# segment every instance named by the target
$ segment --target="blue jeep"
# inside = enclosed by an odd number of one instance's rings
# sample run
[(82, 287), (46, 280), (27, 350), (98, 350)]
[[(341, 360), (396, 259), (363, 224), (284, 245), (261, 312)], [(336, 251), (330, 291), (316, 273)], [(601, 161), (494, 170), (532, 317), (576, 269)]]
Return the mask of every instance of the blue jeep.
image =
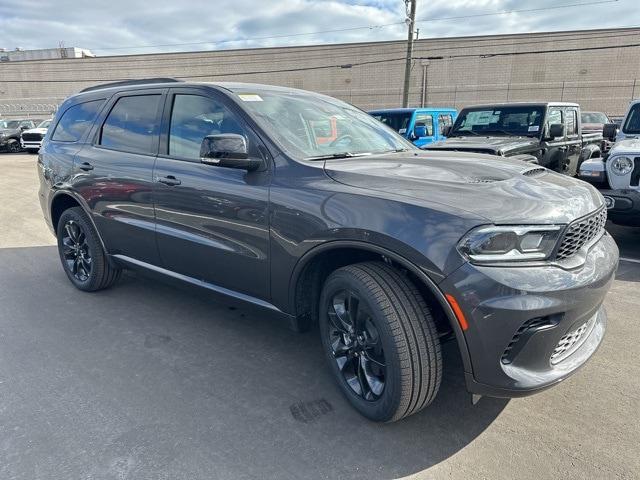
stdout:
[(457, 116), (457, 110), (450, 108), (395, 108), (370, 111), (368, 113), (420, 147), (433, 142), (445, 139), (446, 137), (442, 135), (443, 127), (452, 125), (455, 121)]

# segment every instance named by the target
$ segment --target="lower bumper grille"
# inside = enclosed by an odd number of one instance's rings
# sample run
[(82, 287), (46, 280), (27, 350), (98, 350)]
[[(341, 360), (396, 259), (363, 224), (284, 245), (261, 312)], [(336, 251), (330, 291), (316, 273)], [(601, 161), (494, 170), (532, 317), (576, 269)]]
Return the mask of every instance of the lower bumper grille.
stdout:
[(579, 348), (586, 339), (593, 328), (594, 327), (597, 315), (594, 315), (592, 318), (580, 326), (564, 335), (559, 341), (550, 358), (551, 364), (556, 364), (567, 358)]

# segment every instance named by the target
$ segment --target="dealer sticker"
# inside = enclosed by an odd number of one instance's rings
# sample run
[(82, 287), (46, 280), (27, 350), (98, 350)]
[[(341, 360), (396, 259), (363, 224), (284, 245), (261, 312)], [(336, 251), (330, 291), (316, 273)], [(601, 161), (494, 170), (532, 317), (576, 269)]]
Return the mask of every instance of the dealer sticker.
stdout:
[(238, 95), (240, 99), (246, 102), (261, 102), (264, 100), (257, 94), (240, 94)]
[(528, 129), (529, 132), (535, 132), (539, 131), (539, 126), (535, 125), (531, 126), (529, 126)]

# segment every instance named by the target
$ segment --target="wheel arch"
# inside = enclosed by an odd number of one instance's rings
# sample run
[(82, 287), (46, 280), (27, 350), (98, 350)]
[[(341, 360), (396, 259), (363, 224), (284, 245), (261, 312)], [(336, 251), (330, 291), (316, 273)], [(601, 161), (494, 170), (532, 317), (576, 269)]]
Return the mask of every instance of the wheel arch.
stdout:
[(79, 207), (84, 211), (96, 232), (101, 245), (105, 252), (107, 252), (102, 236), (96, 225), (88, 207), (82, 198), (82, 197), (75, 193), (67, 190), (59, 190), (51, 198), (49, 210), (51, 220), (51, 224), (54, 231), (57, 235), (57, 228), (59, 220), (64, 211), (70, 208)]
[(289, 284), (289, 311), (293, 313), (299, 326), (299, 330), (308, 330), (316, 317), (320, 293), (324, 280), (333, 271), (344, 266), (365, 261), (383, 261), (403, 271), (419, 290), (432, 310), (439, 328), (446, 327), (452, 331), (456, 338), (465, 371), (471, 372), (471, 362), (464, 335), (452, 309), (439, 287), (427, 274), (411, 261), (399, 254), (386, 248), (360, 241), (331, 241), (318, 246), (305, 253), (297, 263), (293, 271)]

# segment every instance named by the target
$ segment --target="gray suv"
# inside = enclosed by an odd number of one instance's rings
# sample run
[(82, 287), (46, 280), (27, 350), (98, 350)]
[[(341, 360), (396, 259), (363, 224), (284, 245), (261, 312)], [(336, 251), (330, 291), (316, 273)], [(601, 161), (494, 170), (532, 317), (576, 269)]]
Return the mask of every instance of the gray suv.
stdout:
[(326, 96), (289, 88), (239, 83), (185, 83), (165, 78), (95, 86), (67, 99), (57, 112), (39, 155), (40, 199), (46, 221), (57, 237), (61, 264), (70, 281), (80, 290), (93, 291), (112, 286), (124, 268), (141, 269), (164, 278), (189, 283), (207, 292), (228, 296), (280, 314), (297, 330), (318, 329), (329, 368), (347, 399), (363, 415), (377, 421), (395, 421), (419, 411), (433, 401), (440, 387), (442, 367), (441, 343), (456, 340), (470, 393), (510, 397), (531, 394), (560, 382), (586, 362), (602, 341), (607, 321), (602, 302), (613, 281), (619, 250), (605, 230), (606, 211), (602, 196), (589, 184), (520, 161), (471, 153), (421, 151), (387, 127), (355, 107)]

